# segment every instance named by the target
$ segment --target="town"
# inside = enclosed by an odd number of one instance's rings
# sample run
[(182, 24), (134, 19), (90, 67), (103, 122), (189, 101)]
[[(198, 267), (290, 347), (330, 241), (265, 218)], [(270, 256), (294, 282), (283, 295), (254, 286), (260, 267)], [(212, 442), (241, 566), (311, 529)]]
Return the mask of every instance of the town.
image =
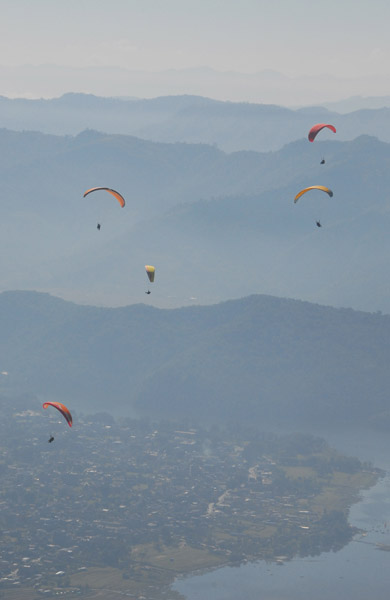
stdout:
[[(362, 465), (357, 459), (343, 456), (328, 447), (324, 440), (302, 434), (283, 436), (237, 427), (220, 428), (213, 423), (208, 429), (188, 423), (154, 422), (148, 419), (115, 419), (109, 414), (75, 415), (73, 429), (69, 428), (57, 411), (43, 411), (36, 399), (2, 399), (3, 417), (1, 422), (0, 467), (2, 482), (0, 494), (1, 543), (0, 550), (0, 590), (26, 586), (46, 595), (59, 588), (83, 594), (82, 575), (95, 566), (119, 569), (125, 579), (138, 578), (140, 570), (155, 569), (175, 574), (199, 568), (260, 558), (282, 563), (297, 554), (308, 555), (341, 547), (352, 538), (354, 531), (347, 522), (348, 507), (357, 497), (359, 489), (373, 484), (379, 474), (369, 465)], [(52, 433), (55, 439), (50, 445), (47, 440)]]

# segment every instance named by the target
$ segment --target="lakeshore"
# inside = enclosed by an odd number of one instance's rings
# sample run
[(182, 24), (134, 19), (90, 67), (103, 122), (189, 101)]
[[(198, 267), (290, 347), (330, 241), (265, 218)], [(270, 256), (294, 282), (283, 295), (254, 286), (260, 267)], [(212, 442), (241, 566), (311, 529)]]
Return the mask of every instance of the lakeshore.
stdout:
[[(115, 421), (112, 417), (101, 415), (78, 420), (79, 432), (70, 436), (56, 436), (56, 445), (42, 445), (42, 421), (20, 410), (14, 416), (26, 448), (13, 450), (14, 439), (3, 424), (2, 441), (3, 464), (2, 515), (3, 522), (0, 591), (11, 600), (24, 600), (26, 590), (30, 590), (30, 598), (54, 595), (99, 598), (110, 592), (136, 598), (176, 598), (178, 592), (170, 587), (178, 577), (262, 560), (269, 564), (284, 565), (296, 557), (308, 557), (343, 548), (359, 530), (348, 522), (349, 509), (358, 499), (363, 489), (370, 489), (382, 474), (370, 465), (336, 452), (323, 439), (301, 434), (279, 436), (248, 429), (244, 431), (206, 430), (181, 425), (130, 420)], [(28, 527), (20, 528), (18, 515), (22, 513), (28, 517)], [(19, 495), (14, 492), (16, 481), (22, 482), (24, 493)]]

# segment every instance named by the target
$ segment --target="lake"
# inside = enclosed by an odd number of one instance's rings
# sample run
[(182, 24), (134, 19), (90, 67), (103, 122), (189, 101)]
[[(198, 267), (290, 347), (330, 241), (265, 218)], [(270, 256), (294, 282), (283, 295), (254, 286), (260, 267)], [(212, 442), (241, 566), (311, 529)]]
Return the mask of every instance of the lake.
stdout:
[[(378, 549), (377, 544), (390, 544), (390, 477), (387, 475), (369, 490), (363, 491), (361, 501), (352, 507), (350, 513), (350, 523), (366, 531), (366, 535), (359, 535), (350, 543), (338, 552), (323, 553), (317, 557), (298, 558), (280, 565), (262, 561), (244, 564), (238, 567), (225, 567), (207, 573), (176, 580), (172, 588), (184, 595), (187, 600), (236, 600), (240, 598), (247, 600), (355, 600), (388, 600), (390, 596), (390, 552)], [(347, 434), (321, 434), (334, 447), (346, 454), (357, 456), (362, 460), (372, 461), (375, 466), (390, 472), (390, 436), (379, 434), (368, 435), (359, 432)]]

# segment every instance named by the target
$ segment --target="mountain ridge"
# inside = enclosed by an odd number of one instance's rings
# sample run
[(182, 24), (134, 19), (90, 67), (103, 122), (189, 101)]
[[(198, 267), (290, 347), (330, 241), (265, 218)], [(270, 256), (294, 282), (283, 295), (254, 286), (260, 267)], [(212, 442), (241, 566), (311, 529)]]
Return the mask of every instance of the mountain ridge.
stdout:
[(103, 410), (109, 398), (109, 409), (124, 414), (135, 411), (142, 415), (181, 418), (185, 416), (205, 422), (234, 420), (260, 422), (279, 427), (307, 428), (336, 422), (339, 427), (364, 427), (377, 421), (390, 422), (386, 393), (390, 380), (390, 374), (387, 367), (390, 350), (390, 316), (316, 305), (308, 302), (262, 295), (256, 295), (211, 306), (196, 306), (173, 309), (159, 309), (144, 305), (110, 308), (77, 305), (45, 294), (15, 291), (0, 294), (0, 359), (2, 392), (31, 393), (65, 402), (73, 410)]
[[(214, 146), (156, 143), (127, 136), (86, 131), (75, 137), (26, 132), (18, 133), (0, 130), (0, 146), (6, 158), (0, 166), (2, 211), (0, 223), (0, 264), (2, 271), (1, 289), (30, 289), (50, 292), (80, 302), (115, 306), (143, 301), (146, 288), (144, 264), (152, 264), (157, 268), (150, 301), (160, 307), (171, 307), (195, 303), (208, 304), (261, 292), (335, 305), (390, 312), (389, 296), (386, 283), (389, 214), (387, 194), (390, 184), (390, 145), (365, 134), (349, 142), (330, 140), (311, 144), (303, 139), (292, 142), (279, 151), (267, 153), (243, 152), (226, 153)], [(123, 210), (109, 194), (101, 192), (83, 198), (84, 191), (99, 184), (121, 191), (127, 202)], [(301, 188), (317, 184), (327, 185), (335, 193), (331, 200), (320, 192), (311, 192), (294, 205), (293, 199)], [(314, 225), (318, 218), (323, 226), (319, 231)], [(320, 165), (321, 156), (326, 156), (326, 164)], [(102, 223), (101, 231), (96, 231), (97, 222)]]
[[(390, 107), (356, 109), (347, 113), (340, 113), (322, 106), (309, 106), (295, 109), (269, 103), (233, 102), (212, 99), (207, 97), (188, 94), (131, 100), (77, 93), (68, 93), (56, 98), (31, 100), (19, 98), (13, 99), (0, 95), (0, 127), (17, 130), (33, 130), (56, 135), (75, 135), (87, 129), (94, 129), (109, 134), (121, 134), (130, 135), (156, 142), (170, 142), (203, 143), (217, 146), (226, 151), (251, 150), (265, 152), (278, 150), (289, 142), (305, 137), (314, 122), (331, 121), (337, 128), (337, 139), (345, 141), (363, 134), (373, 135), (390, 142)], [(321, 139), (332, 139), (332, 133), (322, 132)]]

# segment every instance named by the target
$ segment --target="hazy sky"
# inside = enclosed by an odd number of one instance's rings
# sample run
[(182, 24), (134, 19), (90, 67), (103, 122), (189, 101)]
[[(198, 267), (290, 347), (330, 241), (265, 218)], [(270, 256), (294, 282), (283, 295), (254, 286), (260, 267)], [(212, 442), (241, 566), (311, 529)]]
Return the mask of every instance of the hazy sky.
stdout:
[(234, 70), (250, 73), (266, 69), (273, 69), (289, 75), (324, 73), (343, 77), (373, 74), (388, 74), (390, 70), (390, 1), (384, 0), (223, 0), (0, 0), (1, 13), (0, 28), (0, 64), (4, 66), (51, 64), (73, 66), (108, 65), (125, 67), (131, 69), (160, 70), (207, 66), (220, 70)]

